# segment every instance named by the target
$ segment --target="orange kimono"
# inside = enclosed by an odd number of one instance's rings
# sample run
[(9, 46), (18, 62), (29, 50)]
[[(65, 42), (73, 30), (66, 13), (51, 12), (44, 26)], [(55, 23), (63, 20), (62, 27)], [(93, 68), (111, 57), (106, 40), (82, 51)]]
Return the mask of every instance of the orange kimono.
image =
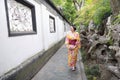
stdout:
[(71, 32), (71, 31), (67, 33), (65, 43), (68, 49), (68, 65), (71, 67), (75, 67), (76, 66), (77, 58), (78, 51), (80, 47), (80, 37), (78, 32)]

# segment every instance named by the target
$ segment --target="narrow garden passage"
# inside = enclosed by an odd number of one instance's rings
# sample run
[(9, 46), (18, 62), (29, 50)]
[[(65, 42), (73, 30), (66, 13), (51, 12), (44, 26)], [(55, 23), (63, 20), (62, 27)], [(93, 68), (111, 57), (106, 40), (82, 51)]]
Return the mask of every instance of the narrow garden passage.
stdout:
[[(83, 65), (80, 58), (79, 60), (77, 62), (77, 69), (76, 71), (72, 71), (71, 68), (70, 70), (67, 64), (67, 49), (64, 44), (55, 54), (47, 63), (33, 78), (32, 80), (86, 80), (85, 74), (84, 71)], [(80, 57), (80, 55), (78, 56)]]

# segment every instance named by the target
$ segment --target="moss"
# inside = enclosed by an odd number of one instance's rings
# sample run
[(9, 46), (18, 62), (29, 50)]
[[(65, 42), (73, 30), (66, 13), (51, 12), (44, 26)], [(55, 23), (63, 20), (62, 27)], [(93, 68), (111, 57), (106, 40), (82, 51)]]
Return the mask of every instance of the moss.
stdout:
[(113, 43), (113, 39), (110, 39), (107, 44), (109, 47), (109, 45), (113, 45), (114, 41)]

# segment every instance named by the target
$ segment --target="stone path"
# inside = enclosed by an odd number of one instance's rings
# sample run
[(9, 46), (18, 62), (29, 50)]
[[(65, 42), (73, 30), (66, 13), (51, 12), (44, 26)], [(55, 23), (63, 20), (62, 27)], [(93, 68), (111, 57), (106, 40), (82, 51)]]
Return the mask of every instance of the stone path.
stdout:
[(80, 54), (79, 56), (79, 60), (77, 62), (77, 70), (75, 71), (70, 71), (72, 70), (68, 67), (67, 62), (67, 50), (64, 44), (55, 54), (46, 64), (31, 80), (87, 80), (84, 72), (84, 68), (82, 63), (80, 59), (81, 59)]

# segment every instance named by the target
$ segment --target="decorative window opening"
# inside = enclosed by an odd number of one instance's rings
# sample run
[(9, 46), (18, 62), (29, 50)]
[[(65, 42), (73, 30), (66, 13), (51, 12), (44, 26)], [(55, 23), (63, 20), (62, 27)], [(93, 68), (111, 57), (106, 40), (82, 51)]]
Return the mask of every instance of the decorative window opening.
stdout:
[(55, 33), (56, 32), (55, 23), (55, 18), (51, 16), (49, 16), (49, 23), (50, 33)]
[(37, 33), (36, 28), (36, 24), (35, 13), (35, 9), (34, 5), (29, 2), (25, 0), (5, 0), (6, 10), (7, 19), (8, 25), (9, 36), (15, 36), (22, 35), (35, 34)]

